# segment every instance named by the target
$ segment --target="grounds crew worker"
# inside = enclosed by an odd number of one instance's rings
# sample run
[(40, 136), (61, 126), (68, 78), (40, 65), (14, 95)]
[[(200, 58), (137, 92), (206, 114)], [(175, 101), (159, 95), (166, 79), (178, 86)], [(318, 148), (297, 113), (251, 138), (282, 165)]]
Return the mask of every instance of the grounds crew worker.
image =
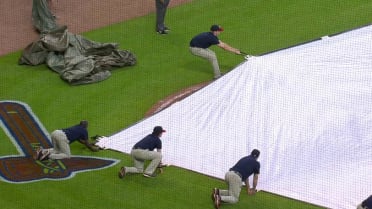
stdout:
[(217, 25), (212, 25), (209, 32), (204, 32), (199, 34), (192, 38), (189, 45), (189, 49), (192, 54), (196, 56), (198, 56), (207, 60), (212, 64), (214, 72), (214, 79), (218, 79), (221, 75), (221, 74), (217, 58), (215, 52), (209, 49), (208, 48), (213, 45), (216, 45), (221, 48), (227, 51), (237, 54), (241, 54), (240, 50), (232, 47), (218, 39), (218, 35), (224, 30), (221, 26)]
[[(244, 157), (239, 160), (225, 175), (225, 180), (228, 185), (228, 190), (222, 190), (214, 188), (212, 192), (212, 199), (216, 208), (219, 209), (221, 202), (232, 203), (237, 203), (239, 199), (242, 184), (242, 180), (245, 183), (248, 195), (253, 195), (257, 192), (256, 188), (258, 181), (258, 177), (260, 170), (260, 164), (257, 160), (260, 154), (260, 150), (254, 149), (249, 156)], [(254, 174), (253, 178), (252, 187), (250, 186), (249, 181), (249, 177)]]
[[(143, 176), (151, 178), (156, 176), (155, 172), (157, 168), (161, 163), (162, 157), (161, 151), (162, 147), (162, 142), (160, 138), (165, 131), (161, 126), (157, 126), (153, 128), (153, 132), (145, 137), (134, 145), (131, 151), (131, 155), (134, 162), (134, 167), (121, 167), (119, 174), (119, 178), (123, 178), (126, 174), (131, 173), (143, 173)], [(144, 171), (144, 165), (146, 159), (151, 161)]]
[(69, 158), (71, 157), (71, 153), (69, 144), (75, 141), (78, 141), (83, 144), (87, 147), (92, 151), (99, 151), (98, 147), (92, 145), (89, 141), (87, 128), (88, 126), (88, 121), (84, 120), (77, 125), (67, 128), (59, 130), (56, 130), (51, 133), (52, 145), (53, 143), (53, 148), (47, 149), (43, 149), (40, 147), (36, 150), (35, 160), (59, 159)]

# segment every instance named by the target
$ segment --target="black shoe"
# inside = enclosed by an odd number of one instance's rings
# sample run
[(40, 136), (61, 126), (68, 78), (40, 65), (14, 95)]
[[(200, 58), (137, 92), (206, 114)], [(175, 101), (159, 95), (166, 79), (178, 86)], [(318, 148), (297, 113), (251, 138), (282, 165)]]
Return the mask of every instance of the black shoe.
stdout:
[(172, 30), (168, 27), (166, 25), (163, 29), (159, 28), (155, 28), (156, 33), (157, 32), (162, 31), (168, 32)]
[(219, 195), (219, 189), (215, 188), (212, 190), (212, 191), (211, 197), (212, 201), (216, 201), (215, 200), (216, 195)]
[(161, 35), (164, 35), (169, 34), (164, 30), (158, 30), (157, 33)]
[(168, 165), (166, 164), (160, 163), (157, 168), (161, 168), (168, 167)]
[(216, 76), (212, 79), (214, 80), (217, 80), (223, 76), (221, 75), (220, 76)]
[(156, 176), (155, 172), (154, 174), (151, 174), (143, 173), (143, 176), (149, 178), (155, 178)]
[(43, 153), (42, 154), (42, 149), (40, 146), (36, 151), (35, 155), (34, 156), (34, 160), (38, 160), (42, 157)]
[(221, 202), (221, 198), (219, 194), (215, 194), (214, 197), (214, 205), (216, 209), (219, 209), (220, 207)]
[(214, 77), (213, 80), (216, 80), (220, 78), (224, 75), (226, 74), (224, 73), (220, 73), (220, 75)]
[(118, 174), (119, 178), (123, 178), (126, 174), (126, 172), (125, 167), (121, 167), (121, 168)]
[(42, 154), (42, 156), (38, 159), (41, 161), (50, 159), (49, 158), (50, 154), (51, 154), (49, 150), (46, 151), (46, 152)]

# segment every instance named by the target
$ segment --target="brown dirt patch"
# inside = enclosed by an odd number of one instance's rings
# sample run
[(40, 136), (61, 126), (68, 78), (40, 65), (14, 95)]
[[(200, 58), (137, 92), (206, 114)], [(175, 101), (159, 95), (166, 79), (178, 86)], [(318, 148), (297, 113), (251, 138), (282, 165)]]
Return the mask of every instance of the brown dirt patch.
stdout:
[(174, 103), (179, 101), (183, 99), (202, 88), (211, 83), (211, 81), (207, 81), (184, 89), (171, 95), (170, 95), (164, 99), (163, 99), (159, 101), (152, 107), (148, 111), (145, 115), (145, 117), (148, 117), (159, 112), (164, 109), (170, 106)]
[[(155, 12), (155, 1), (145, 0), (138, 0), (134, 1), (130, 0), (86, 0), (82, 1), (70, 0), (52, 0), (54, 3), (51, 11), (57, 16), (57, 23), (63, 25), (67, 25), (70, 32), (77, 34), (108, 25)], [(0, 0), (0, 13), (2, 16), (0, 19), (1, 30), (0, 31), (0, 56), (5, 54), (23, 49), (30, 43), (38, 38), (38, 33), (34, 30), (31, 19), (32, 11), (32, 0)], [(169, 7), (170, 8), (193, 0), (171, 0)]]
[[(155, 12), (155, 1), (145, 0), (138, 0), (134, 1), (130, 0), (86, 0), (82, 1), (68, 0), (52, 0), (52, 11), (57, 17), (57, 23), (61, 25), (67, 25), (70, 32), (77, 34), (112, 24), (138, 17)], [(33, 27), (31, 18), (32, 12), (32, 1), (18, 0), (4, 0), (0, 2), (0, 14), (2, 14), (0, 21), (1, 28), (0, 33), (0, 56), (12, 52), (24, 49), (30, 43), (38, 39), (38, 33)], [(169, 96), (155, 104), (146, 114), (146, 117), (158, 112), (176, 102), (181, 100), (208, 84), (210, 82), (205, 82), (185, 89)], [(193, 0), (171, 0), (169, 9), (175, 6), (192, 1)]]

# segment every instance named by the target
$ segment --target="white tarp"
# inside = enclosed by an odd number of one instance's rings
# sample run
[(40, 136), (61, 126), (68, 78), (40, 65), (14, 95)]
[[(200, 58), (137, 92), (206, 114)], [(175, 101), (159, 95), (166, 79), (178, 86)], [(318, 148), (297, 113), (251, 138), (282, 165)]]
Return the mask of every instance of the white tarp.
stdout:
[(260, 149), (261, 174), (259, 180), (258, 189), (267, 191), (330, 208), (339, 208), (355, 209), (358, 204), (372, 193), (372, 25), (355, 30), (262, 56), (249, 59), (221, 78), (190, 96), (155, 115), (146, 119), (99, 142), (101, 146), (127, 153), (136, 142), (151, 132), (155, 125), (162, 125), (167, 131), (163, 136), (163, 162), (182, 167), (222, 179), (226, 171), (241, 157), (246, 155), (254, 148)]

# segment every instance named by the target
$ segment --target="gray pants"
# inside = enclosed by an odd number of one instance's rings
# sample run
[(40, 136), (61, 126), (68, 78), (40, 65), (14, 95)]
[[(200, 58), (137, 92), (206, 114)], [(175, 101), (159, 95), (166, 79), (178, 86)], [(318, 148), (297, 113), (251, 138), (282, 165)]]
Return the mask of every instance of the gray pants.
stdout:
[(209, 61), (212, 65), (214, 73), (214, 78), (218, 78), (222, 75), (221, 74), (217, 58), (215, 52), (207, 48), (207, 49), (200, 48), (196, 47), (189, 47), (190, 52), (194, 55), (205, 59)]
[(159, 31), (163, 31), (165, 29), (165, 25), (164, 22), (167, 8), (169, 4), (170, 0), (155, 0), (156, 12), (156, 30)]
[(241, 177), (234, 172), (232, 171), (230, 171), (225, 174), (225, 181), (228, 185), (228, 190), (220, 190), (221, 201), (228, 203), (237, 203), (239, 199), (240, 193), (241, 191), (242, 181)]
[[(134, 162), (134, 167), (125, 167), (126, 173), (140, 173), (153, 174), (160, 163), (162, 159), (162, 155), (160, 152), (141, 149), (132, 149), (131, 154), (132, 157)], [(149, 164), (145, 170), (144, 169), (145, 160), (151, 160), (150, 164)]]
[(357, 209), (367, 209), (367, 207), (362, 207), (362, 204), (359, 204), (357, 207)]
[(67, 138), (65, 134), (62, 130), (56, 130), (52, 132), (51, 137), (53, 145), (53, 148), (47, 150), (49, 150), (51, 154), (49, 156), (50, 159), (60, 159), (69, 158), (71, 157), (71, 153), (69, 144), (69, 140)]

